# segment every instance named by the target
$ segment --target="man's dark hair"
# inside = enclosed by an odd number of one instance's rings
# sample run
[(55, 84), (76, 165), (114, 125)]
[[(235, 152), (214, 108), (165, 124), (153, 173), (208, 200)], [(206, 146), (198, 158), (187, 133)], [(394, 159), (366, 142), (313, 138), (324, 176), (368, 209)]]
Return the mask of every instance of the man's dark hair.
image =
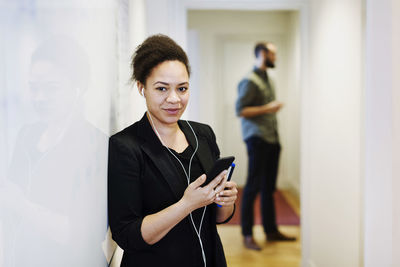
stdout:
[(134, 81), (138, 81), (145, 85), (146, 80), (151, 73), (151, 72), (156, 66), (165, 61), (171, 61), (176, 60), (182, 62), (185, 66), (189, 76), (190, 74), (190, 68), (187, 55), (181, 47), (173, 40), (169, 37), (161, 34), (157, 34), (149, 37), (140, 45), (137, 48), (132, 58), (131, 66), (133, 70), (133, 73), (131, 79)]
[(267, 52), (269, 51), (267, 47), (267, 43), (263, 42), (259, 42), (261, 43), (257, 43), (254, 49), (255, 57), (258, 57), (260, 51), (263, 50)]

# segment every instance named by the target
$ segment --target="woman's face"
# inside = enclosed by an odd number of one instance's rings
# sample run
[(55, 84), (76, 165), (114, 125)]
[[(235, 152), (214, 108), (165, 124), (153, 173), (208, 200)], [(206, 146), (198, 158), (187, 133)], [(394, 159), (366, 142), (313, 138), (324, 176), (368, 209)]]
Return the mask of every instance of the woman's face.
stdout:
[[(173, 61), (165, 61), (156, 66), (152, 71), (146, 81), (145, 88), (143, 92), (146, 99), (147, 108), (153, 119), (162, 124), (174, 124), (179, 120), (186, 108), (189, 98), (189, 78), (187, 70), (184, 64), (179, 61), (175, 60)], [(144, 86), (138, 83), (139, 90), (140, 92)]]

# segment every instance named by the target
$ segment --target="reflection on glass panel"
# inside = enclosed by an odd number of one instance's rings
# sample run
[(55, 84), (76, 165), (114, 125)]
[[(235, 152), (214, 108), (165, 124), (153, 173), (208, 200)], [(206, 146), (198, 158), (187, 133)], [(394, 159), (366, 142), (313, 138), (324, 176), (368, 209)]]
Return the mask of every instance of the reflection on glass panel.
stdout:
[[(106, 26), (113, 20), (113, 10), (109, 5), (95, 8), (74, 6), (65, 7), (38, 1), (19, 1), (1, 7), (1, 25), (2, 41), (0, 56), (2, 66), (0, 70), (1, 83), (0, 104), (1, 151), (0, 194), (0, 266), (10, 267), (35, 266), (105, 266), (110, 255), (107, 245), (106, 181), (109, 110), (108, 98), (116, 77), (113, 68), (114, 57), (113, 30)], [(109, 41), (97, 42), (105, 34), (110, 34)]]

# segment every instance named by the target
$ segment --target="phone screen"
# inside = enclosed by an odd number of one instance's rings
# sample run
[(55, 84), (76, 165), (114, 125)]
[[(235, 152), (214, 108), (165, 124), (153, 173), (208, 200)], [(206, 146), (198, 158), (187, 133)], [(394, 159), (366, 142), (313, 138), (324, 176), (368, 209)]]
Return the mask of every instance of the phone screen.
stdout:
[(235, 158), (234, 156), (230, 156), (228, 157), (224, 157), (220, 158), (215, 162), (213, 166), (206, 174), (207, 178), (206, 177), (206, 181), (203, 185), (203, 186), (208, 184), (211, 181), (218, 175), (223, 171), (228, 169), (231, 165), (233, 162)]

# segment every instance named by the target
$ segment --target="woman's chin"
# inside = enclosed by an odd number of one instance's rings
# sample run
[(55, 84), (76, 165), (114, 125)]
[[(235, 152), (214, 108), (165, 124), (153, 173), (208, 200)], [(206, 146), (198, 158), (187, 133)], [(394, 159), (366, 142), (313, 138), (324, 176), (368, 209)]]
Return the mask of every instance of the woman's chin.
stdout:
[(163, 119), (165, 123), (169, 124), (173, 124), (178, 122), (181, 116), (175, 115), (177, 116), (172, 116), (164, 117)]
[[(163, 114), (162, 116), (156, 116), (157, 121), (158, 121), (163, 124), (172, 124), (177, 123), (181, 116), (181, 114), (177, 115), (167, 115)], [(154, 120), (154, 115), (153, 118)]]
[(183, 113), (184, 112), (180, 109), (178, 110), (164, 110), (163, 113), (163, 117), (165, 120), (172, 121), (178, 121), (182, 115)]

